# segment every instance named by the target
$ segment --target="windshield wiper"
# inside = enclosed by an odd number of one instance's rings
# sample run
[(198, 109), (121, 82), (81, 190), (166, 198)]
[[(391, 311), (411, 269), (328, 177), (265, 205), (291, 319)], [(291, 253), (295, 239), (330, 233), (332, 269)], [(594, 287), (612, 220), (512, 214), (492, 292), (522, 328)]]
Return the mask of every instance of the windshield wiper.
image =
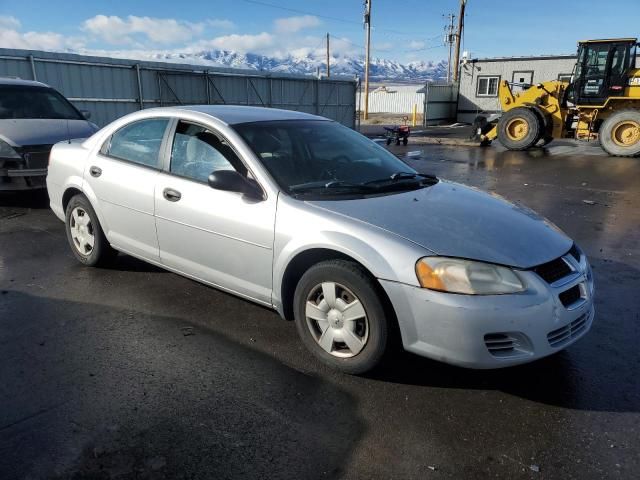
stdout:
[(368, 185), (337, 180), (332, 180), (328, 181), (321, 181), (305, 183), (292, 186), (288, 189), (293, 193), (300, 193), (317, 190), (324, 191), (342, 189), (359, 192), (369, 192), (374, 189), (373, 187)]
[(384, 178), (372, 180), (365, 183), (362, 185), (387, 184), (393, 184), (403, 180), (414, 180), (418, 179), (419, 182), (428, 181), (431, 183), (437, 183), (437, 177), (428, 174), (424, 174), (409, 172), (396, 172), (389, 176)]

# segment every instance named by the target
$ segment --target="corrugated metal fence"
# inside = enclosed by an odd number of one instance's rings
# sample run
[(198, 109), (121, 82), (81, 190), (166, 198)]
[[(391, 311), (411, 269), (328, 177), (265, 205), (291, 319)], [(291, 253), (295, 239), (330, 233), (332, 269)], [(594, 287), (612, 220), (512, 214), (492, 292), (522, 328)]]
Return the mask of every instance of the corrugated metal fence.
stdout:
[(457, 112), (458, 92), (458, 84), (443, 84), (427, 83), (422, 91), (423, 99), (423, 109), (426, 113), (423, 117), (423, 126), (436, 125), (455, 120)]
[[(382, 113), (411, 115), (415, 104), (418, 115), (427, 112), (423, 117), (423, 126), (439, 124), (455, 120), (458, 95), (458, 84), (438, 84), (429, 82), (419, 85), (387, 86), (383, 88), (377, 88), (369, 92), (369, 113)], [(363, 103), (360, 97), (362, 91), (358, 91), (357, 102), (362, 108)]]
[(263, 106), (307, 112), (333, 119), (351, 128), (355, 127), (357, 81), (342, 77), (318, 79), (314, 77), (193, 65), (128, 60), (39, 51), (6, 49), (0, 48), (0, 75), (41, 81), (59, 90), (80, 109), (89, 110), (95, 123), (102, 126), (123, 115), (144, 108), (185, 104), (225, 104)]

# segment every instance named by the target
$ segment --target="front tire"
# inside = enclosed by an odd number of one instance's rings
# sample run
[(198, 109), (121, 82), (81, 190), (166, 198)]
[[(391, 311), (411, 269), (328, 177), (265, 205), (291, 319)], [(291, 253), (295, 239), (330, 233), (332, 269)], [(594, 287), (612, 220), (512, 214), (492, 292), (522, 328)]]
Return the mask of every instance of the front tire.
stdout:
[(525, 107), (518, 107), (510, 110), (503, 114), (498, 123), (498, 138), (501, 144), (510, 150), (525, 150), (534, 146), (541, 139), (541, 133), (543, 129), (542, 120), (537, 113), (530, 109)]
[(94, 266), (107, 264), (118, 254), (110, 245), (104, 234), (95, 211), (88, 200), (84, 195), (79, 194), (71, 198), (66, 209), (66, 215), (65, 228), (69, 244), (74, 255), (78, 261), (87, 266)]
[(640, 111), (631, 109), (622, 110), (613, 114), (603, 122), (599, 132), (599, 140), (602, 147), (606, 152), (613, 156), (626, 157), (634, 157), (640, 155)]
[(339, 260), (331, 260), (319, 263), (310, 268), (301, 278), (296, 288), (294, 296), (294, 312), (297, 331), (303, 343), (311, 353), (328, 366), (349, 374), (362, 374), (372, 369), (379, 363), (387, 349), (389, 330), (387, 316), (375, 282), (363, 268), (354, 262)]

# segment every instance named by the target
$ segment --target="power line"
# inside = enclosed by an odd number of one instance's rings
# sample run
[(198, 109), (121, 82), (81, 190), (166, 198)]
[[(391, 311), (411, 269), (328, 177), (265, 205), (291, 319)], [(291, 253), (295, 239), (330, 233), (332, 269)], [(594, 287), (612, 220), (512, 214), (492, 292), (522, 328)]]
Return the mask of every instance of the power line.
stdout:
[[(287, 7), (258, 0), (243, 0), (244, 2), (263, 6), (306, 15), (311, 15), (328, 20), (350, 24), (362, 25), (362, 22), (343, 18), (330, 16), (308, 11)], [(371, 29), (375, 31), (386, 32), (392, 33), (398, 35), (420, 35), (418, 32), (412, 32), (402, 31), (372, 26)]]

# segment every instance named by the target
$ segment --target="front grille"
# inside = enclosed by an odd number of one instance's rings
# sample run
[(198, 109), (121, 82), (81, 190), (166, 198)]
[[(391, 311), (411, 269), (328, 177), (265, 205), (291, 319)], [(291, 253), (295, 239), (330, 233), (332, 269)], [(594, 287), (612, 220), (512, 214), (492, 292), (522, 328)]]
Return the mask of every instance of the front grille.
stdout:
[(548, 333), (547, 338), (551, 347), (560, 347), (583, 333), (586, 328), (589, 315), (589, 313), (585, 313), (577, 319), (565, 326)]
[(533, 269), (542, 279), (549, 283), (552, 283), (570, 274), (572, 271), (567, 262), (561, 257), (538, 266)]
[(52, 147), (52, 145), (39, 145), (35, 146), (31, 146), (23, 147), (20, 152), (26, 160), (26, 168), (33, 169), (38, 169), (47, 168), (49, 159), (49, 155)]
[(568, 307), (576, 302), (581, 299), (582, 295), (581, 294), (580, 286), (576, 285), (571, 288), (559, 294), (559, 298), (562, 304), (566, 307)]
[(526, 335), (520, 332), (496, 332), (484, 335), (484, 342), (487, 349), (491, 355), (497, 358), (515, 358), (530, 355), (532, 351), (531, 342)]
[(581, 255), (580, 251), (575, 243), (574, 243), (572, 247), (569, 252), (576, 260), (576, 261), (580, 262), (581, 256)]
[(485, 344), (490, 353), (495, 356), (504, 356), (512, 354), (514, 351), (514, 342), (512, 338), (505, 334), (499, 333), (493, 333), (491, 334), (486, 334), (484, 337)]

